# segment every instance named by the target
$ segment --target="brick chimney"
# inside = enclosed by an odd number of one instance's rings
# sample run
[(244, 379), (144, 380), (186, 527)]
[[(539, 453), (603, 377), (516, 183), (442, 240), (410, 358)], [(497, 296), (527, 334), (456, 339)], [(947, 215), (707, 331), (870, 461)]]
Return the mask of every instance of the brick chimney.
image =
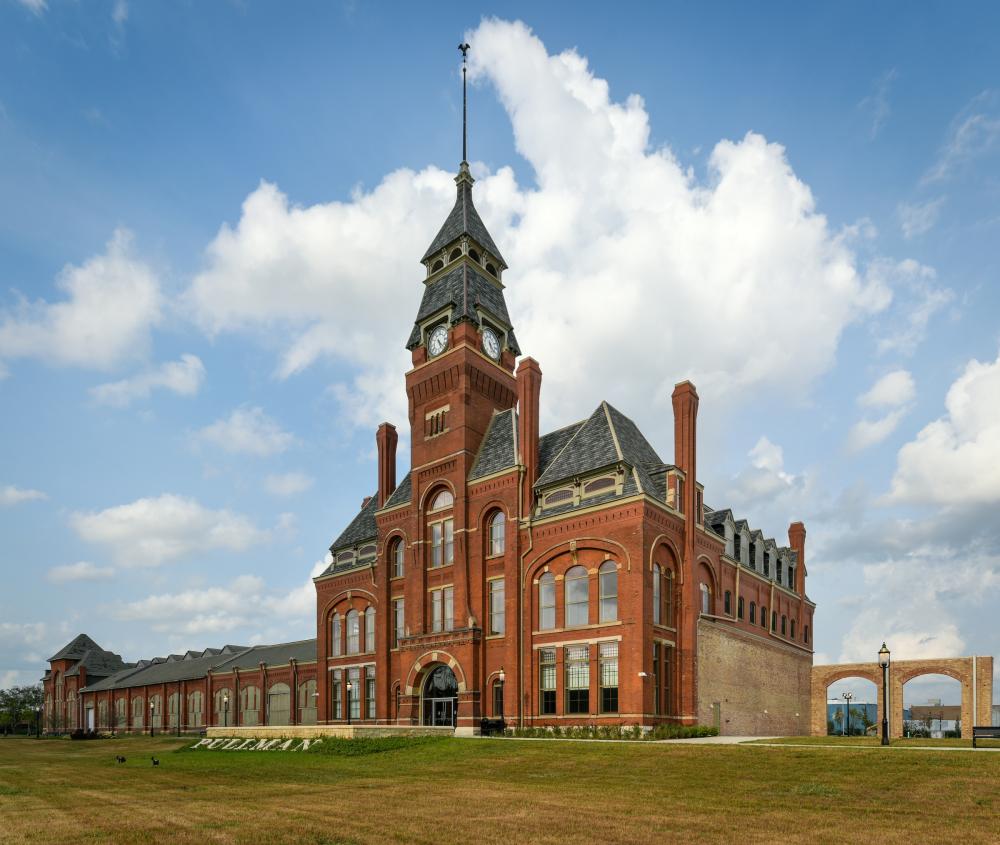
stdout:
[(376, 438), (378, 454), (378, 507), (382, 507), (396, 488), (396, 451), (398, 439), (396, 428), (388, 422), (384, 422), (378, 428)]
[(685, 473), (683, 512), (687, 515), (695, 515), (696, 487), (696, 423), (699, 399), (695, 386), (689, 381), (684, 381), (675, 385), (672, 395), (675, 441), (674, 464)]
[(805, 559), (805, 546), (806, 530), (803, 522), (799, 521), (790, 524), (788, 530), (789, 546), (797, 553), (796, 582), (793, 586), (794, 591), (805, 596), (805, 578), (807, 573)]
[(534, 504), (533, 487), (538, 478), (539, 434), (539, 403), (542, 374), (538, 361), (530, 357), (525, 357), (519, 363), (516, 373), (519, 421), (518, 432), (518, 450), (521, 462), (525, 468), (522, 496), (522, 513), (526, 516), (530, 514)]

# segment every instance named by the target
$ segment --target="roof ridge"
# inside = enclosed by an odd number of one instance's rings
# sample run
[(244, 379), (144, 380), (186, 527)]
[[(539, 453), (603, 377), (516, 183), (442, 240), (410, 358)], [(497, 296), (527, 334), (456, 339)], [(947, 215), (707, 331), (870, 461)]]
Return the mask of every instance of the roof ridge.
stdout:
[(625, 460), (620, 444), (615, 426), (611, 418), (610, 409), (611, 407), (606, 400), (601, 400), (601, 407), (604, 411), (605, 415), (616, 451), (618, 455), (619, 460)]

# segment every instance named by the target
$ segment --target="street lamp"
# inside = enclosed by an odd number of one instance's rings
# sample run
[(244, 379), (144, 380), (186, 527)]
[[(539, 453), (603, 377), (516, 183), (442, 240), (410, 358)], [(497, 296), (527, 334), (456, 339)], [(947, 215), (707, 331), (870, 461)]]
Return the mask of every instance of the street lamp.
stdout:
[(348, 679), (346, 683), (347, 699), (347, 725), (351, 726), (352, 694), (351, 696), (353, 686), (352, 682)]
[(852, 692), (846, 692), (842, 694), (842, 696), (846, 702), (845, 711), (846, 709), (845, 726), (845, 735), (850, 737), (850, 703), (854, 696)]
[(40, 719), (41, 707), (37, 705), (34, 709), (35, 713), (35, 731), (36, 739), (40, 738)]
[(881, 745), (886, 746), (890, 745), (888, 732), (887, 691), (889, 680), (890, 652), (884, 641), (878, 653), (878, 662), (882, 669), (883, 675), (882, 728)]
[(504, 696), (505, 674), (504, 670), (501, 666), (498, 676), (498, 680), (500, 689), (499, 711), (498, 715), (501, 721), (504, 719)]
[(153, 719), (155, 710), (155, 701), (150, 701), (149, 708), (150, 706), (150, 733), (151, 739), (155, 734), (155, 727)]
[(227, 729), (228, 725), (229, 694), (227, 689), (223, 694), (224, 716), (224, 727)]

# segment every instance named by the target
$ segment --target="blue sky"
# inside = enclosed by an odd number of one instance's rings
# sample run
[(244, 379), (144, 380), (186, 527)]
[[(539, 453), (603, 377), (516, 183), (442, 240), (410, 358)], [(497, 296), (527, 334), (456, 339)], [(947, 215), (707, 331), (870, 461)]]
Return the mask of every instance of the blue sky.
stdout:
[(310, 572), (374, 484), (373, 429), (385, 417), (405, 427), (403, 344), (420, 297), (420, 256), (450, 206), (460, 146), (459, 38), (472, 42), (470, 149), (480, 209), (510, 265), (507, 297), (522, 348), (542, 363), (544, 428), (584, 417), (604, 397), (632, 416), (670, 459), (669, 386), (690, 376), (702, 392), (700, 466), (709, 505), (732, 508), (781, 542), (789, 520), (805, 519), (818, 660), (868, 659), (884, 638), (899, 656), (1000, 653), (993, 613), (1000, 590), (1000, 430), (1000, 259), (1000, 67), (994, 46), (1000, 15), (993, 4), (708, 5), (626, 4), (615, 10), (578, 4), (412, 5), (3, 2), (0, 6), (0, 510), (5, 587), (0, 596), (0, 683), (34, 679), (43, 659), (81, 629), (130, 658), (217, 644), (310, 636)]

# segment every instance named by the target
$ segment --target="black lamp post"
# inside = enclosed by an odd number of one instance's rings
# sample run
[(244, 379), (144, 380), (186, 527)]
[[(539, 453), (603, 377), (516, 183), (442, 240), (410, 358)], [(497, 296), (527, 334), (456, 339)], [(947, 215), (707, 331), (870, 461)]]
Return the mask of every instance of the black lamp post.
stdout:
[(40, 719), (41, 707), (37, 705), (34, 709), (35, 713), (35, 733), (36, 739), (40, 738)]
[(353, 685), (351, 681), (347, 679), (346, 683), (347, 699), (347, 725), (351, 726), (351, 712), (353, 704), (352, 699), (352, 693)]
[(228, 725), (229, 694), (227, 689), (223, 694), (224, 716), (224, 727), (227, 729)]
[(887, 691), (889, 680), (890, 652), (884, 641), (878, 653), (878, 662), (882, 669), (883, 676), (882, 715), (882, 726), (881, 745), (885, 746), (889, 746), (887, 700)]
[(845, 730), (845, 735), (850, 737), (850, 702), (854, 696), (852, 692), (844, 692), (842, 695), (846, 703)]
[(155, 727), (153, 718), (155, 710), (155, 701), (150, 701), (149, 708), (150, 706), (150, 733), (151, 739), (155, 734)]
[(500, 667), (498, 678), (500, 690), (499, 712), (498, 715), (501, 721), (504, 719), (504, 698), (505, 676), (504, 668)]

